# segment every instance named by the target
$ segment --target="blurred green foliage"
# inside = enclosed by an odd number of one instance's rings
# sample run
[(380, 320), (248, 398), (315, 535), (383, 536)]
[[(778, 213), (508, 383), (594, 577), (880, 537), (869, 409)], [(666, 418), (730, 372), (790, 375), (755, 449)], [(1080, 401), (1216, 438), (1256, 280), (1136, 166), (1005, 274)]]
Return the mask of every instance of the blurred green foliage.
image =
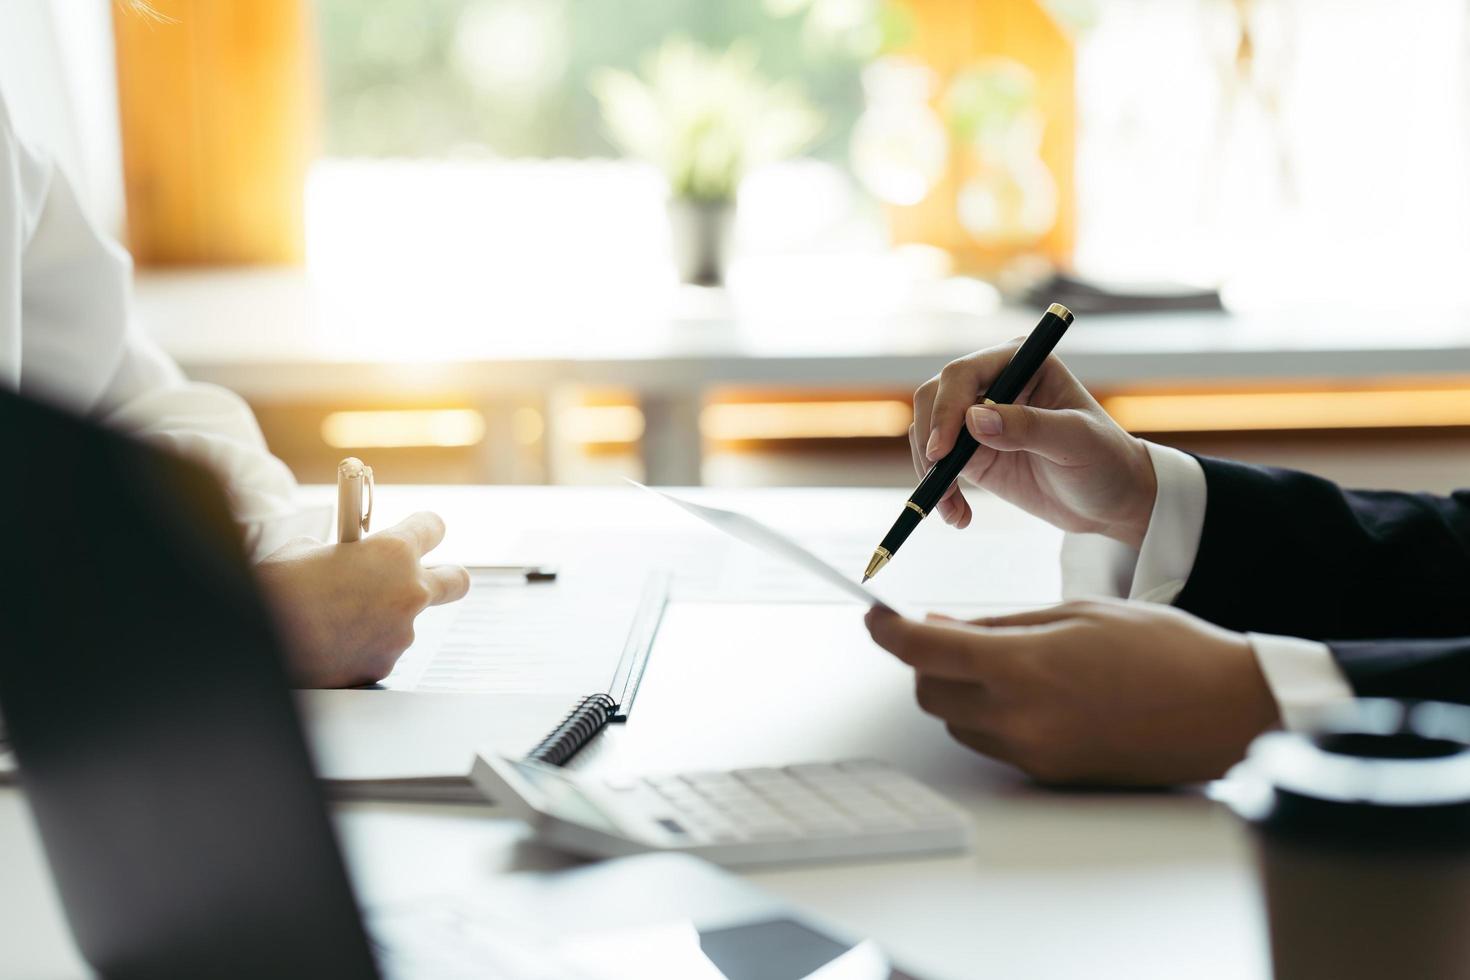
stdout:
[(325, 77), (327, 152), (343, 156), (436, 156), (481, 153), (531, 157), (605, 155), (617, 152), (609, 141), (589, 82), (604, 68), (638, 69), (665, 39), (680, 35), (717, 50), (741, 41), (755, 51), (762, 76), (796, 84), (828, 122), (811, 152), (834, 161), (845, 157), (848, 134), (862, 107), (860, 67), (903, 27), (883, 0), (317, 0)]
[(971, 65), (954, 76), (944, 96), (943, 105), (951, 131), (958, 140), (967, 143), (1002, 141), (1024, 115), (1035, 110), (1036, 87), (1034, 75), (1025, 66), (1006, 58), (989, 58)]
[(665, 174), (676, 197), (708, 202), (733, 200), (744, 174), (760, 165), (787, 158), (807, 147), (822, 129), (824, 117), (805, 99), (794, 80), (771, 83), (758, 72), (756, 52), (744, 39), (717, 52), (680, 37), (665, 41), (648, 61), (641, 75), (611, 68), (599, 70), (592, 79), (592, 88), (601, 105), (608, 133), (628, 155), (656, 164)]

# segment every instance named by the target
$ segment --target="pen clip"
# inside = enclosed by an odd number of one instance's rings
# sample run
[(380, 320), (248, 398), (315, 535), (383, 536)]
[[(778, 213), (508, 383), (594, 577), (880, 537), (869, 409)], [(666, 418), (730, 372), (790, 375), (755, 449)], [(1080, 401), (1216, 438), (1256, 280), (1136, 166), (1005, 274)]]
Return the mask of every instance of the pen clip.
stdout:
[[(373, 508), (374, 484), (372, 469), (355, 457), (346, 457), (337, 466), (337, 535), (339, 543), (345, 544), (357, 541), (369, 527)], [(365, 488), (367, 496), (366, 514), (363, 498)]]
[(374, 479), (372, 468), (365, 465), (362, 468), (362, 476), (366, 492), (367, 503), (366, 510), (359, 516), (361, 531), (366, 534), (370, 528), (373, 507)]

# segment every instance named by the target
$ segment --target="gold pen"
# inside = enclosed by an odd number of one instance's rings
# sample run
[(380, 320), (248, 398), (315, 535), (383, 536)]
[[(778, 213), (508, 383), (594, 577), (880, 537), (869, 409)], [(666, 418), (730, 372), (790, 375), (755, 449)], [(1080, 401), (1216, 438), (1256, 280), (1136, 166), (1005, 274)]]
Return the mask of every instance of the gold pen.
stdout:
[[(347, 457), (340, 462), (337, 471), (337, 530), (339, 543), (357, 542), (370, 527), (373, 497), (373, 470), (356, 457)], [(366, 510), (364, 510), (364, 495), (366, 499)]]

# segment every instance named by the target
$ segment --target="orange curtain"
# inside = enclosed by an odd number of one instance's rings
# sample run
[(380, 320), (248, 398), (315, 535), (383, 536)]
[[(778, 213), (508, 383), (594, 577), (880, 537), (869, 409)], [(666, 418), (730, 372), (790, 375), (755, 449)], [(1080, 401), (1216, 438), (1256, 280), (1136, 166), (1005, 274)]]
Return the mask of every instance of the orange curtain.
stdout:
[[(900, 0), (915, 28), (905, 52), (932, 68), (944, 82), (982, 57), (1003, 56), (1026, 66), (1037, 80), (1036, 103), (1045, 121), (1039, 156), (1056, 183), (1058, 202), (1056, 222), (1035, 248), (1053, 262), (1063, 266), (1071, 259), (1076, 233), (1075, 172), (1076, 139), (1075, 50), (1072, 40), (1039, 0)], [(953, 146), (945, 178), (916, 206), (890, 208), (890, 225), (896, 242), (922, 242), (947, 249), (966, 269), (995, 270), (1013, 255), (978, 245), (959, 222), (957, 201), (961, 187), (974, 174), (976, 163), (963, 147)]]
[(296, 263), (304, 256), (303, 200), (306, 171), (316, 148), (319, 115), (314, 24), (308, 0), (150, 0), (157, 17), (139, 13), (120, 3), (113, 9), (129, 245), (139, 265)]

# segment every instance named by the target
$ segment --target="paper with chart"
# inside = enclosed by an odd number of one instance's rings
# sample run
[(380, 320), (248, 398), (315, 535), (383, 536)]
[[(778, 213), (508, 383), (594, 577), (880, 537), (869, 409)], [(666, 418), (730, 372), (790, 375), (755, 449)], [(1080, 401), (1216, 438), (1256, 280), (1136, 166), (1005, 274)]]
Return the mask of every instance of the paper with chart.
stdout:
[(469, 595), (458, 602), (425, 610), (416, 621), (416, 640), (381, 685), (391, 690), (433, 693), (511, 694), (558, 693), (576, 697), (609, 689), (637, 617), (649, 577), (641, 574), (596, 581), (569, 570), (557, 582), (528, 584), (518, 578), (473, 570)]
[(798, 543), (749, 516), (736, 512), (694, 503), (666, 492), (635, 484), (641, 488), (661, 496), (728, 535), (779, 558), (805, 571), (866, 606), (876, 605), (891, 609), (892, 605), (877, 596), (871, 589), (840, 571)]

